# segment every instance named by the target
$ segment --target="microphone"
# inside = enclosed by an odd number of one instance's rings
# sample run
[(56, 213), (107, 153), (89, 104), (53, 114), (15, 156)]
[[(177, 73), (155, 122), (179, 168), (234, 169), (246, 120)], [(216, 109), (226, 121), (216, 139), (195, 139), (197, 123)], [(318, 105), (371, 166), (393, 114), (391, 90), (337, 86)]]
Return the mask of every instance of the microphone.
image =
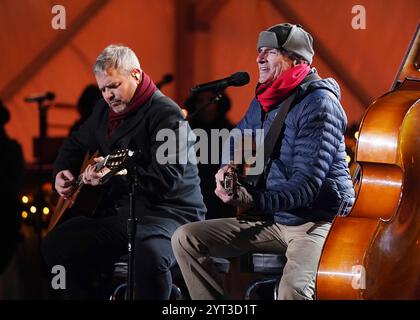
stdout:
[(221, 91), (230, 86), (242, 86), (249, 83), (250, 78), (248, 72), (236, 72), (229, 77), (222, 79), (198, 85), (192, 88), (191, 89), (191, 94), (195, 94), (206, 91)]
[(26, 102), (42, 102), (45, 100), (52, 100), (55, 98), (55, 94), (52, 92), (47, 92), (44, 94), (36, 95), (28, 97), (27, 97), (23, 100)]
[(159, 89), (161, 89), (161, 87), (172, 82), (174, 79), (173, 75), (171, 74), (165, 74), (161, 80), (157, 84), (156, 82), (156, 87)]

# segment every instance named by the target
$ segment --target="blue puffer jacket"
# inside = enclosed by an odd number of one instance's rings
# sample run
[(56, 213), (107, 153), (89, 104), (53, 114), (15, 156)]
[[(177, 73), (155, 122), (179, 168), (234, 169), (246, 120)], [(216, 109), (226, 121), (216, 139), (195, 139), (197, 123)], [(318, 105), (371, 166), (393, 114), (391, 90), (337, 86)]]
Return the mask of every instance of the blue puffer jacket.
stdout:
[[(354, 202), (354, 192), (346, 159), (344, 136), (347, 120), (345, 113), (339, 101), (340, 97), (340, 88), (333, 78), (302, 83), (298, 88), (298, 94), (297, 103), (292, 106), (285, 120), (284, 131), (279, 150), (275, 150), (272, 154), (278, 154), (268, 165), (265, 174), (265, 189), (256, 189), (251, 191), (255, 204), (252, 213), (274, 217), (275, 222), (287, 225), (295, 225), (310, 221), (331, 221), (339, 210), (341, 204), (344, 208), (344, 212), (348, 211)], [(254, 99), (244, 117), (236, 127), (242, 131), (246, 128), (259, 129), (263, 128), (266, 135), (279, 108), (273, 109), (265, 115), (258, 101)]]

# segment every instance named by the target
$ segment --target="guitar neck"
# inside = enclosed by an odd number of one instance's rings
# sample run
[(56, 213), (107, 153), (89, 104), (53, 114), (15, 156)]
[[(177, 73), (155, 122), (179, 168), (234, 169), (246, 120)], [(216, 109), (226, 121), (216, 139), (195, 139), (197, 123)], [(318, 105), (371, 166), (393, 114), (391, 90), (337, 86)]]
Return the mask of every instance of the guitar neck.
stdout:
[[(95, 172), (98, 172), (105, 167), (107, 162), (109, 158), (109, 155), (108, 155), (101, 161), (94, 164), (94, 168)], [(75, 185), (80, 186), (83, 184), (83, 175), (84, 169), (81, 174), (78, 177), (75, 182)]]

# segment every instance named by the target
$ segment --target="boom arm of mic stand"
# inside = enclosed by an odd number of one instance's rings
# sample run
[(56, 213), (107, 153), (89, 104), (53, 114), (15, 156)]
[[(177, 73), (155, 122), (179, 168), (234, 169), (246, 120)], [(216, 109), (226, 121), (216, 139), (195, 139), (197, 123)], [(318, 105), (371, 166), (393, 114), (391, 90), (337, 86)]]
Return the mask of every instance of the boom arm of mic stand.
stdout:
[(190, 115), (187, 116), (186, 120), (190, 120), (194, 118), (195, 116), (206, 108), (210, 105), (219, 101), (222, 97), (222, 96), (221, 92), (218, 92), (217, 94), (210, 99), (209, 100), (208, 102), (203, 105), (202, 105)]

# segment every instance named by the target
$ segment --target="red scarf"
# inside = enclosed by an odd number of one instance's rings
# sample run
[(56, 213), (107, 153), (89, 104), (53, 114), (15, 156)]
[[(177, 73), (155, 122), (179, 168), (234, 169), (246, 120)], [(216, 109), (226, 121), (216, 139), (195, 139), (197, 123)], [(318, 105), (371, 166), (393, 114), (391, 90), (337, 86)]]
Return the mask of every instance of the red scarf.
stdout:
[(256, 90), (256, 96), (261, 105), (263, 110), (266, 112), (270, 111), (273, 107), (277, 106), (294, 88), (298, 86), (310, 71), (310, 66), (306, 64), (299, 64), (284, 72), (272, 82), (259, 84)]
[(131, 100), (126, 107), (122, 112), (116, 113), (110, 108), (108, 120), (108, 135), (110, 136), (114, 131), (123, 119), (124, 119), (130, 114), (134, 112), (146, 102), (153, 94), (157, 90), (156, 86), (149, 76), (143, 71), (142, 74), (142, 78), (141, 82), (137, 87), (133, 96)]

